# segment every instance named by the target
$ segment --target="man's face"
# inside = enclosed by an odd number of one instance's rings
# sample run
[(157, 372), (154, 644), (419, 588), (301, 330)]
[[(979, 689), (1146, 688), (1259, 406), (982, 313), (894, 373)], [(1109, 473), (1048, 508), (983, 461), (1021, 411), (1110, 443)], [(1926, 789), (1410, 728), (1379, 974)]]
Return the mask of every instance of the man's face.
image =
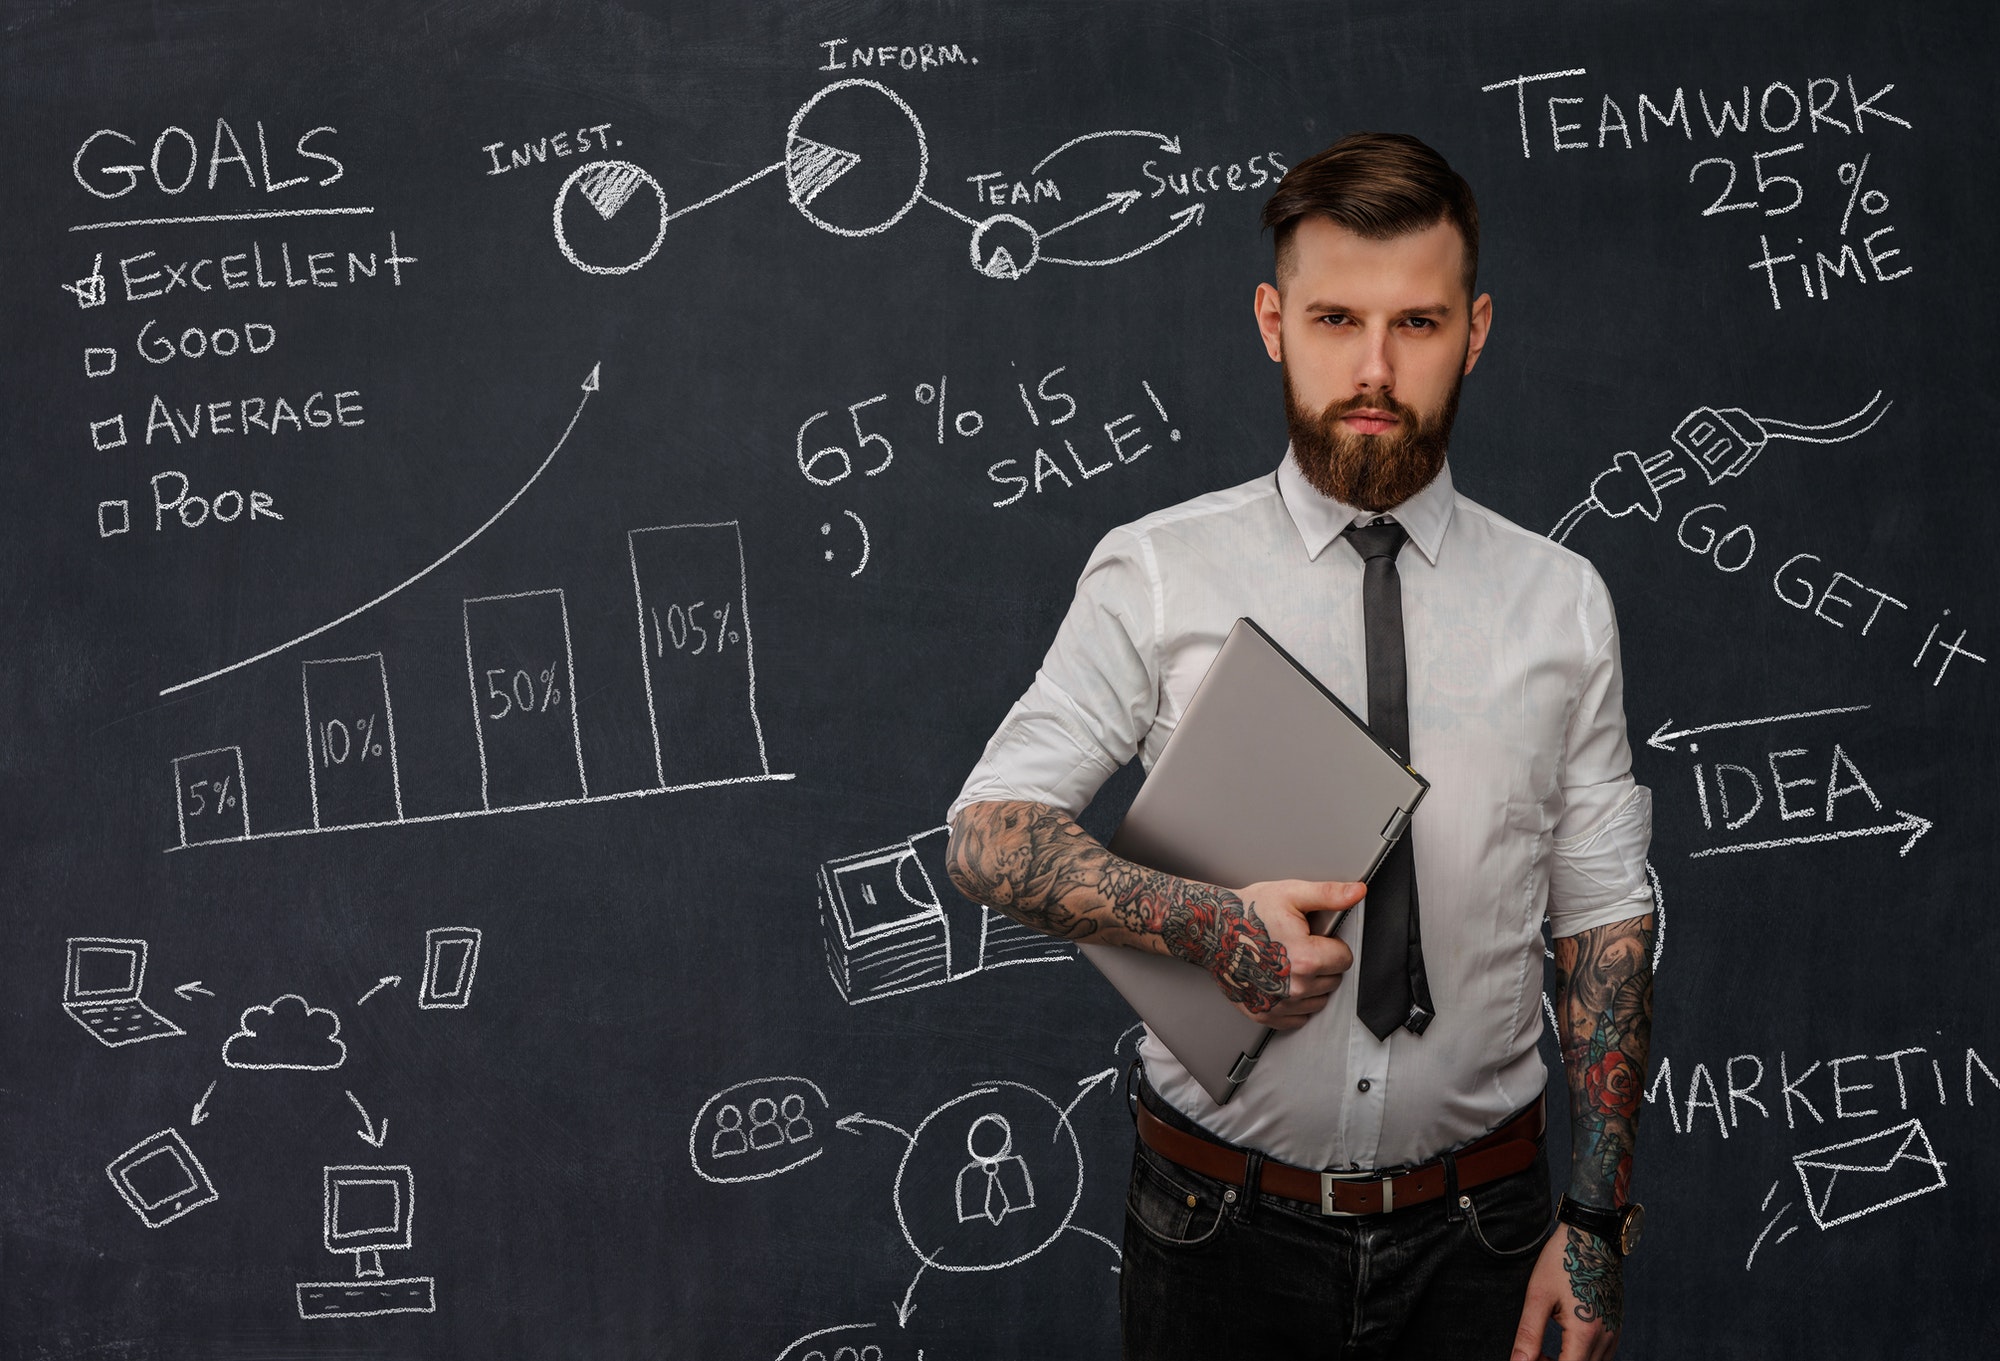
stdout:
[(1464, 242), (1450, 222), (1386, 240), (1366, 239), (1321, 217), (1299, 221), (1291, 240), (1291, 267), (1281, 287), (1259, 284), (1254, 302), (1258, 325), (1270, 357), (1283, 365), (1288, 424), (1295, 458), (1308, 481), (1324, 494), (1363, 510), (1388, 510), (1427, 486), (1442, 466), (1463, 378), (1475, 365), (1490, 326), (1491, 296), (1469, 299), (1462, 274)]

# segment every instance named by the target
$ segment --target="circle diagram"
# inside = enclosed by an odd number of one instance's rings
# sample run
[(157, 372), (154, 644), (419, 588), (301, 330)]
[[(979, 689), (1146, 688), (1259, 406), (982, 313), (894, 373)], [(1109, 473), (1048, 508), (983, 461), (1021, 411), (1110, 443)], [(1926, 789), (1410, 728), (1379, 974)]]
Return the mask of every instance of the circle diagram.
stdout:
[(1016, 215), (996, 214), (979, 223), (972, 236), (969, 249), (972, 266), (987, 278), (1014, 280), (1025, 274), (1040, 257), (1040, 236), (1030, 224)]
[[(643, 168), (622, 160), (600, 160), (581, 165), (564, 182), (556, 198), (553, 216), (556, 240), (565, 257), (581, 271), (601, 275), (618, 275), (636, 270), (654, 258), (664, 238), (668, 219), (667, 199), (658, 181)], [(650, 191), (650, 202), (632, 203), (642, 189)]]
[(995, 1080), (978, 1086), (933, 1111), (917, 1128), (899, 1167), (894, 1188), (895, 1210), (906, 1242), (927, 1267), (947, 1272), (977, 1272), (1012, 1266), (1042, 1251), (1068, 1227), (1082, 1193), (1082, 1157), (1074, 1131), (1064, 1112), (1045, 1095), (1023, 1084)]
[(820, 89), (795, 113), (787, 129), (784, 164), (788, 195), (794, 207), (812, 224), (843, 237), (860, 237), (881, 233), (898, 222), (921, 197), (927, 175), (928, 153), (924, 132), (913, 110), (898, 94), (876, 81), (856, 78), (835, 82)]

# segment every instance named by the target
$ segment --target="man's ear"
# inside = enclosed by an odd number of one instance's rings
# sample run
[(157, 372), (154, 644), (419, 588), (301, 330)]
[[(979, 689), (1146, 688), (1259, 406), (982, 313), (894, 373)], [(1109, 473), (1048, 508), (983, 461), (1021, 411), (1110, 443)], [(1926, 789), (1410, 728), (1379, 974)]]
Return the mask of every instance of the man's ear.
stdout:
[(1489, 335), (1492, 315), (1492, 300), (1490, 294), (1482, 293), (1472, 304), (1470, 311), (1470, 323), (1466, 356), (1462, 373), (1469, 375), (1477, 361)]
[(1278, 289), (1271, 283), (1260, 283), (1255, 292), (1253, 307), (1257, 325), (1268, 356), (1274, 362), (1282, 362), (1282, 301)]

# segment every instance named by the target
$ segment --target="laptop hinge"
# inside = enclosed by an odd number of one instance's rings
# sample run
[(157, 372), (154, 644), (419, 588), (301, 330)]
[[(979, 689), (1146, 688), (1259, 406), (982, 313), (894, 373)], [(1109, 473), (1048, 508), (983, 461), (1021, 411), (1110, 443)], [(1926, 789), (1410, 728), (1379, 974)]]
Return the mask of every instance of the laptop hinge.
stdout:
[(1257, 1062), (1257, 1056), (1241, 1052), (1227, 1076), (1227, 1080), (1232, 1086), (1239, 1085), (1247, 1079)]
[(1393, 844), (1401, 837), (1411, 820), (1409, 812), (1399, 808), (1392, 812), (1380, 835), (1384, 841)]

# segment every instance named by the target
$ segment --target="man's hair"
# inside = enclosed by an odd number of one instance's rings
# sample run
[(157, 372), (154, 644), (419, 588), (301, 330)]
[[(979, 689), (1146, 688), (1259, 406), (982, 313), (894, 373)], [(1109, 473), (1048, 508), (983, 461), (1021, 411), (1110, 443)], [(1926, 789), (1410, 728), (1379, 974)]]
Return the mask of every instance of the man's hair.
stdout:
[(1477, 205), (1469, 184), (1433, 149), (1412, 135), (1358, 131), (1294, 166), (1282, 179), (1261, 213), (1263, 226), (1273, 232), (1276, 270), (1281, 286), (1292, 269), (1292, 237), (1300, 220), (1320, 216), (1362, 237), (1380, 241), (1425, 230), (1442, 220), (1450, 220), (1464, 242), (1464, 280), (1469, 297), (1476, 282), (1479, 237)]

